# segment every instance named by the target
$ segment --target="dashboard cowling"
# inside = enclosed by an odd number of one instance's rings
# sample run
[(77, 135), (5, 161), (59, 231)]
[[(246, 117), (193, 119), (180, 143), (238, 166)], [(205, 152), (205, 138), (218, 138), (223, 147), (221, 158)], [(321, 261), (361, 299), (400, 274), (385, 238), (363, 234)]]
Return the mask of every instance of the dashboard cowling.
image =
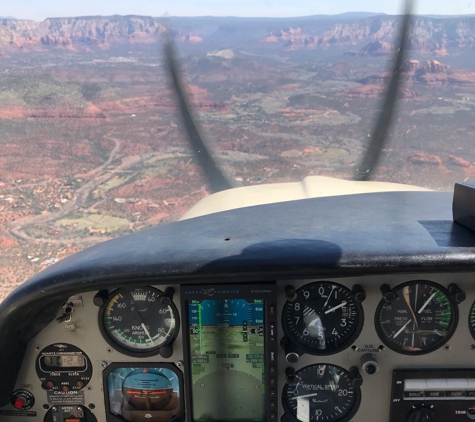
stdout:
[(55, 316), (62, 303), (70, 296), (78, 292), (114, 288), (122, 286), (164, 283), (196, 284), (205, 279), (207, 283), (224, 279), (230, 283), (245, 281), (266, 281), (278, 278), (333, 277), (394, 273), (441, 272), (475, 271), (475, 234), (451, 221), (451, 193), (429, 192), (389, 192), (356, 195), (317, 198), (238, 209), (187, 220), (139, 232), (96, 245), (51, 266), (17, 288), (0, 306), (0, 367), (3, 377), (0, 387), (0, 406), (8, 403), (28, 342), (44, 328)]

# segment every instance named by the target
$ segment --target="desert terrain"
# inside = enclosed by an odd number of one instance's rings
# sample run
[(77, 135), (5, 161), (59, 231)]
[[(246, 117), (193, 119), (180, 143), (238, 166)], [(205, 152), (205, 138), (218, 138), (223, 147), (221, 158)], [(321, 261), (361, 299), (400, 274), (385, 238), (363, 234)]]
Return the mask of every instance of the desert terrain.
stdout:
[[(400, 17), (368, 14), (273, 19), (217, 18), (155, 18), (136, 16), (90, 17), (49, 19), (42, 22), (0, 19), (0, 299), (35, 273), (69, 255), (95, 243), (138, 230), (179, 220), (182, 214), (210, 192), (188, 144), (163, 63), (162, 38), (166, 27), (176, 44), (191, 106), (203, 134), (225, 170), (241, 185), (297, 181), (308, 175), (323, 175), (349, 179), (368, 142), (388, 82), (398, 34)], [(475, 17), (446, 18), (415, 17), (407, 60), (403, 66), (403, 85), (399, 93), (398, 110), (375, 180), (406, 183), (442, 190), (451, 190), (455, 181), (475, 181), (475, 119)]]

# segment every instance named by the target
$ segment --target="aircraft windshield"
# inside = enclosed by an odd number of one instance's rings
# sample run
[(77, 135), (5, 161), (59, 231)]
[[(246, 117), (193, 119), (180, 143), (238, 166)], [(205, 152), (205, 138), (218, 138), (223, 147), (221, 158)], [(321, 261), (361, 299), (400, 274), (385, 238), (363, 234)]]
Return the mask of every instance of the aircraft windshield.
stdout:
[[(1, 300), (16, 286), (40, 270), (85, 247), (127, 233), (178, 220), (191, 207), (212, 192), (188, 141), (164, 61), (163, 42), (166, 31), (176, 53), (175, 57), (182, 74), (182, 85), (200, 132), (223, 171), (236, 186), (299, 182), (309, 174), (351, 180), (373, 135), (392, 72), (394, 57), (398, 53), (403, 3), (374, 1), (294, 2), (211, 1), (201, 4), (188, 0), (169, 3), (140, 0), (133, 2), (34, 2), (21, 0), (3, 3), (0, 24), (0, 242)], [(475, 16), (475, 3), (419, 1), (402, 66), (397, 106), (378, 165), (370, 179), (377, 181), (402, 183), (440, 190), (452, 190), (454, 182), (475, 181), (474, 119), (475, 99)]]

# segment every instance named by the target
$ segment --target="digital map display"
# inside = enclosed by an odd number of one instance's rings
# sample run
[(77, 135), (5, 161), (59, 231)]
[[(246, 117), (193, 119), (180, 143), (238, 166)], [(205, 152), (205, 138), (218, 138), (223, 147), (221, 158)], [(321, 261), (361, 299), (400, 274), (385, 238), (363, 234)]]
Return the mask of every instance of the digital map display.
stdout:
[(250, 302), (243, 299), (224, 299), (222, 300), (193, 300), (188, 303), (189, 321), (189, 337), (192, 378), (193, 415), (194, 421), (264, 421), (264, 300), (254, 300)]

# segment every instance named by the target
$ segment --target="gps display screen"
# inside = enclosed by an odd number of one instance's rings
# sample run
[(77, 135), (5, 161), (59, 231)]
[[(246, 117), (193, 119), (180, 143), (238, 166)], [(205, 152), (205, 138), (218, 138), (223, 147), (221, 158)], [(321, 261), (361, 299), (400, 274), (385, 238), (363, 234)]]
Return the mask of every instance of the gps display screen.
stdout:
[(264, 421), (264, 415), (264, 300), (255, 299), (251, 301), (236, 298), (219, 300), (192, 300), (188, 302), (188, 323), (191, 366), (192, 387), (193, 419), (198, 422), (213, 421)]

